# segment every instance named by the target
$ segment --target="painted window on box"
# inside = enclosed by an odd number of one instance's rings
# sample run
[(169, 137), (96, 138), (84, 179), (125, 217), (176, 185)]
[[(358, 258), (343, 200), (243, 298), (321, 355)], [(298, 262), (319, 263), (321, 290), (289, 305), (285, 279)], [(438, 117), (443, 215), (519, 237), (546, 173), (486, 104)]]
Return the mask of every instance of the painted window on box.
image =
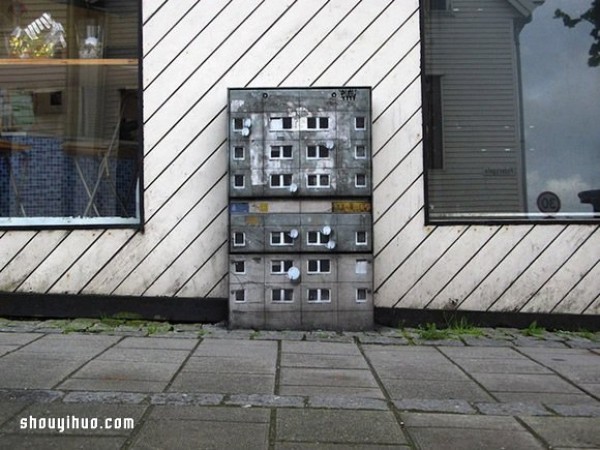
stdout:
[(493, 0), (460, 0), (444, 1), (422, 0), (423, 24), (423, 136), (426, 176), (427, 218), (432, 223), (467, 222), (514, 222), (599, 221), (600, 210), (600, 128), (597, 121), (600, 116), (600, 3), (596, 0), (555, 0), (533, 1)]
[(308, 302), (313, 303), (327, 303), (331, 302), (331, 293), (330, 289), (324, 288), (318, 288), (316, 289), (308, 289), (307, 293), (308, 297)]
[(7, 45), (0, 45), (0, 227), (139, 227), (142, 223), (140, 174), (142, 127), (138, 76), (139, 56), (140, 2), (134, 0), (60, 1), (21, 0), (0, 2), (0, 23)]
[(293, 289), (272, 289), (271, 294), (272, 292), (272, 301), (275, 302), (293, 302)]

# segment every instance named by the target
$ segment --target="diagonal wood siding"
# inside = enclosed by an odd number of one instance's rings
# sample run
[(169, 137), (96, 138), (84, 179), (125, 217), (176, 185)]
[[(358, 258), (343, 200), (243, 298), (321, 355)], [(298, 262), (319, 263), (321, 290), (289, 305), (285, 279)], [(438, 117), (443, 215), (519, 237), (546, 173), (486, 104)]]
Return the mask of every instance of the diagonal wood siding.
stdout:
[(147, 0), (143, 2), (144, 40), (145, 232), (126, 230), (0, 231), (0, 291), (17, 292), (200, 297), (227, 297), (227, 186), (226, 105), (228, 87), (278, 87), (357, 85), (373, 87), (374, 285), (377, 306), (390, 307), (600, 314), (600, 231), (597, 226), (425, 226), (421, 115), (419, 6), (417, 0)]

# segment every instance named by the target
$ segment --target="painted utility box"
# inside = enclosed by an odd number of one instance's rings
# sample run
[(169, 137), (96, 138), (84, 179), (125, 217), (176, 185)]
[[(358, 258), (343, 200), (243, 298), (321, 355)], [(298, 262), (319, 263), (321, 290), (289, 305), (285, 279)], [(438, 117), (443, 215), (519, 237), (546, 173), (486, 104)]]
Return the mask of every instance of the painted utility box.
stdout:
[(371, 157), (371, 88), (343, 88), (275, 89), (229, 89), (230, 265), (229, 272), (230, 326), (237, 328), (287, 329), (367, 329), (373, 326), (372, 266)]

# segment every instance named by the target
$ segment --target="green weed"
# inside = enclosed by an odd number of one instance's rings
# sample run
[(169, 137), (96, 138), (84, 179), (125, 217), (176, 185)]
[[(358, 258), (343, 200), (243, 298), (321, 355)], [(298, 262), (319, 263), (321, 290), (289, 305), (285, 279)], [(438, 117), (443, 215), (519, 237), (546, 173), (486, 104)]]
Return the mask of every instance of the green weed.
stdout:
[(533, 337), (541, 337), (545, 334), (545, 329), (542, 327), (538, 326), (537, 322), (533, 321), (527, 328), (521, 331), (523, 335)]

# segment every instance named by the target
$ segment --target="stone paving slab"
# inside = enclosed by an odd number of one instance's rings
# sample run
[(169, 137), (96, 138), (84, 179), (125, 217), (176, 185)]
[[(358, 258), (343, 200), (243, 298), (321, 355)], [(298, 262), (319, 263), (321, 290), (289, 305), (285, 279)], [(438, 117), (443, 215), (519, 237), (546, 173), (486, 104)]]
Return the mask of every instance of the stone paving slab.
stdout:
[(221, 373), (201, 372), (190, 370), (182, 370), (176, 377), (170, 386), (168, 391), (177, 392), (221, 393), (232, 394), (273, 394), (275, 387), (275, 376), (269, 374)]
[(39, 333), (22, 333), (18, 332), (10, 333), (4, 333), (0, 332), (0, 345), (14, 345), (21, 346), (33, 341), (44, 337), (44, 335)]
[(96, 359), (89, 362), (71, 376), (71, 379), (81, 379), (105, 381), (162, 381), (167, 382), (171, 380), (182, 364), (179, 362), (160, 362), (130, 361), (125, 363), (121, 361)]
[(329, 355), (317, 354), (295, 353), (282, 353), (281, 358), (281, 367), (312, 368), (345, 369), (369, 369), (368, 365), (362, 355)]
[(522, 417), (521, 420), (538, 434), (553, 448), (559, 447), (578, 448), (600, 448), (600, 431), (599, 420), (596, 418), (578, 418), (536, 417)]
[(166, 381), (128, 380), (118, 379), (96, 379), (74, 378), (70, 378), (60, 383), (59, 388), (63, 390), (86, 391), (107, 391), (112, 392), (116, 391), (135, 392), (162, 392), (169, 383)]
[(358, 348), (354, 343), (342, 342), (320, 342), (316, 341), (312, 342), (300, 341), (282, 341), (282, 353), (300, 353), (326, 355), (341, 355), (362, 356)]
[(177, 339), (162, 337), (126, 337), (117, 344), (116, 344), (115, 348), (149, 349), (172, 350), (191, 350), (199, 343), (197, 339)]
[(327, 444), (315, 443), (276, 443), (275, 450), (395, 450), (410, 449), (409, 445), (401, 445), (393, 444), (395, 445), (373, 444), (356, 444), (358, 445), (343, 443), (345, 444), (325, 443)]
[(127, 441), (127, 437), (99, 436), (94, 436), (93, 441), (87, 436), (71, 436), (59, 434), (55, 434), (43, 436), (24, 435), (22, 434), (5, 435), (1, 437), (3, 448), (10, 449), (30, 449), (59, 450), (79, 450), (89, 448), (92, 441), (94, 450), (120, 450)]
[(581, 394), (582, 391), (558, 376), (551, 374), (534, 375), (517, 373), (511, 374), (482, 374), (474, 373), (473, 376), (483, 387), (492, 392), (527, 392), (550, 393), (568, 393)]
[(453, 428), (455, 429), (429, 427), (423, 428), (410, 428), (409, 426), (408, 431), (418, 448), (425, 449), (444, 449), (459, 448), (463, 450), (502, 449), (513, 449), (518, 450), (523, 449), (534, 450), (547, 448), (526, 430), (514, 431), (510, 433), (505, 433), (495, 430), (472, 428)]
[[(291, 336), (284, 332), (229, 331), (219, 326), (178, 325), (160, 336), (142, 337), (142, 328), (99, 334), (43, 332), (51, 326), (43, 321), (8, 324), (0, 320), (0, 342), (0, 448), (136, 448), (406, 449), (411, 448), (600, 448), (596, 429), (600, 415), (600, 345), (589, 339), (572, 339), (548, 332), (531, 347), (520, 330), (485, 330), (485, 338), (460, 338), (458, 347), (441, 340), (421, 344), (418, 331), (399, 332), (394, 329), (366, 333), (294, 332)], [(135, 419), (135, 429), (57, 432), (50, 430), (20, 430), (19, 419), (31, 416), (125, 417), (129, 414)]]
[(554, 374), (551, 370), (533, 361), (522, 359), (483, 359), (455, 358), (455, 363), (466, 372), (470, 373), (487, 374)]
[(110, 361), (124, 363), (175, 363), (179, 364), (183, 363), (189, 354), (189, 350), (160, 349), (126, 348), (113, 347), (100, 354), (95, 361)]
[(497, 347), (493, 348), (483, 347), (484, 348), (476, 347), (467, 347), (459, 348), (439, 347), (439, 351), (445, 354), (454, 360), (465, 358), (466, 359), (518, 359), (527, 360), (527, 358), (514, 348), (510, 347)]
[(407, 440), (395, 418), (390, 412), (374, 411), (325, 410), (313, 409), (291, 410), (277, 410), (276, 435), (276, 442), (310, 442), (348, 444), (406, 444)]
[(94, 357), (119, 341), (121, 338), (117, 336), (78, 335), (76, 339), (73, 335), (68, 335), (49, 334), (26, 345), (18, 351), (22, 353), (32, 353), (40, 356), (53, 357), (48, 355), (55, 355), (55, 357), (72, 357), (76, 358), (89, 357)]
[(394, 400), (401, 400), (407, 398), (415, 398), (431, 400), (443, 400), (462, 399), (470, 402), (477, 401), (494, 401), (493, 397), (476, 383), (470, 380), (464, 381), (421, 380), (382, 379), (382, 382), (390, 396)]
[(0, 358), (0, 388), (29, 389), (49, 389), (55, 386), (71, 373), (84, 364), (86, 360), (76, 360), (44, 359), (29, 355), (19, 355), (13, 353)]
[(385, 395), (379, 387), (375, 388), (358, 387), (330, 386), (291, 385), (281, 385), (279, 388), (279, 395), (306, 396), (317, 396), (338, 397), (367, 398), (384, 399)]
[(510, 403), (519, 402), (537, 402), (548, 405), (548, 404), (571, 405), (600, 405), (600, 402), (596, 399), (586, 394), (562, 393), (525, 392), (494, 392), (493, 395), (500, 402)]
[(280, 382), (282, 386), (294, 385), (297, 386), (320, 386), (355, 387), (378, 388), (377, 383), (369, 370), (357, 369), (331, 369), (309, 368), (282, 368), (281, 373)]
[(250, 409), (183, 407), (156, 406), (139, 431), (131, 448), (136, 449), (253, 449), (261, 450), (268, 448), (269, 426), (269, 420), (270, 414), (268, 410), (248, 410)]
[(275, 355), (267, 356), (269, 357), (246, 355), (243, 357), (218, 357), (198, 356), (191, 358), (185, 365), (185, 371), (209, 372), (214, 373), (234, 373), (257, 374), (266, 374), (275, 375), (276, 369), (276, 359)]

